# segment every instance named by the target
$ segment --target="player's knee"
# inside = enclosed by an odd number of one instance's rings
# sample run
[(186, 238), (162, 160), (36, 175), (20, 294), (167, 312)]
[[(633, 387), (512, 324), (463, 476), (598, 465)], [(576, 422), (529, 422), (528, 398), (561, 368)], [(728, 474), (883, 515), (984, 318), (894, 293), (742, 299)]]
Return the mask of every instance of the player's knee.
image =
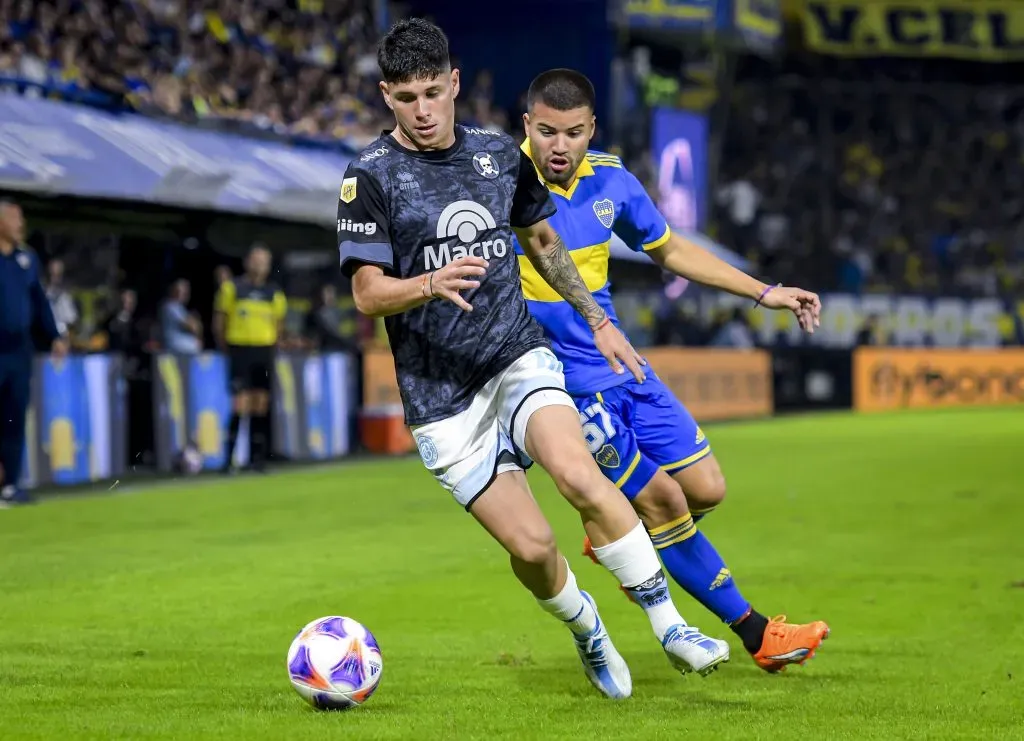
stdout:
[(701, 471), (699, 476), (689, 476), (682, 485), (691, 510), (706, 510), (716, 508), (724, 501), (727, 491), (726, 479), (719, 466), (715, 465), (707, 467)]
[(634, 507), (643, 522), (648, 529), (672, 522), (686, 516), (689, 511), (687, 498), (677, 482), (671, 477), (660, 471), (639, 493), (633, 500)]
[(570, 456), (549, 469), (549, 473), (562, 495), (580, 512), (595, 511), (600, 510), (607, 493), (607, 481), (588, 455), (584, 456)]
[(520, 529), (507, 538), (504, 546), (513, 559), (529, 564), (538, 566), (546, 564), (557, 558), (557, 547), (554, 534), (550, 527), (546, 524), (543, 526), (537, 525)]
[(698, 494), (700, 501), (707, 507), (716, 507), (724, 501), (727, 489), (725, 477), (721, 470), (717, 466), (707, 475), (705, 483)]

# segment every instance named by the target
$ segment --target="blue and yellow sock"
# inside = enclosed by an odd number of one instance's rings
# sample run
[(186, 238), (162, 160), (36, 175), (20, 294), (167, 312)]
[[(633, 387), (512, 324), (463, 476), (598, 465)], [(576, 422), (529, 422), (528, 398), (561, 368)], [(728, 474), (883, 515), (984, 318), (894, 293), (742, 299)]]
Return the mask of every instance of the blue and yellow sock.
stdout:
[(695, 523), (699, 523), (703, 518), (715, 510), (717, 506), (712, 506), (702, 509), (695, 509), (691, 508), (690, 513)]
[(698, 530), (693, 517), (689, 513), (673, 521), (650, 530), (650, 536), (668, 573), (687, 592), (722, 620), (730, 625), (739, 621), (751, 611), (750, 605), (741, 594), (723, 560), (708, 539)]

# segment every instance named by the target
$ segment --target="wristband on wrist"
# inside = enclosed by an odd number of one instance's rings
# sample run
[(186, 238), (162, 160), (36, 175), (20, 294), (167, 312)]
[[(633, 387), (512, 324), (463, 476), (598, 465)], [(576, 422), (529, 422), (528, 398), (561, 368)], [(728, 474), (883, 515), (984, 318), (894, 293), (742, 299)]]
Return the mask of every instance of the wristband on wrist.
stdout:
[(421, 281), (421, 292), (424, 297), (430, 299), (434, 298), (432, 291), (432, 284), (433, 272), (422, 274)]
[(783, 286), (780, 282), (779, 284), (771, 285), (767, 286), (761, 293), (755, 302), (755, 306), (760, 306), (762, 302), (769, 292), (775, 288)]
[(607, 326), (611, 322), (610, 317), (606, 316), (596, 327), (594, 327), (592, 331), (595, 332)]

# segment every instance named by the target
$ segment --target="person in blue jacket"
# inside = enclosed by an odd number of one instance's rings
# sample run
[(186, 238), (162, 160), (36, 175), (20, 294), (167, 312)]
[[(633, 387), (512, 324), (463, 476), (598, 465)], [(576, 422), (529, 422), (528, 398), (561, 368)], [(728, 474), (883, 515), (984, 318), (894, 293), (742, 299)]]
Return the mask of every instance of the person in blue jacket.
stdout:
[(0, 199), (0, 507), (29, 502), (29, 497), (19, 487), (22, 463), (24, 458), (26, 414), (30, 398), (32, 362), (37, 340), (44, 340), (56, 355), (61, 356), (67, 352), (67, 343), (59, 332), (42, 284), (40, 264), (35, 254), (24, 246), (25, 220), (20, 206), (10, 200)]

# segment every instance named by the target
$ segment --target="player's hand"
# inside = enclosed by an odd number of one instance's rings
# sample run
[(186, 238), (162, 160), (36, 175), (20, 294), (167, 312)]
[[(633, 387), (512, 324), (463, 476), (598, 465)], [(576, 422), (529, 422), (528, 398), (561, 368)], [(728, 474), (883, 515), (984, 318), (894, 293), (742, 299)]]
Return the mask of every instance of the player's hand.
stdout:
[(460, 295), (460, 291), (477, 289), (480, 285), (479, 281), (470, 279), (485, 275), (489, 263), (481, 257), (467, 256), (455, 260), (434, 272), (428, 280), (429, 291), (433, 297), (440, 298), (451, 302), (465, 311), (470, 312), (474, 308)]
[(817, 294), (799, 288), (781, 286), (772, 289), (763, 298), (761, 305), (773, 310), (787, 309), (793, 312), (797, 319), (802, 330), (809, 333), (813, 333), (814, 329), (820, 325), (821, 302)]
[(608, 362), (615, 373), (620, 374), (624, 372), (623, 363), (638, 381), (642, 383), (647, 379), (643, 367), (647, 363), (635, 350), (619, 329), (610, 322), (606, 322), (604, 325), (594, 331), (595, 346)]
[(66, 340), (62, 338), (58, 338), (52, 342), (51, 349), (51, 353), (55, 359), (63, 359), (68, 353), (69, 348)]

